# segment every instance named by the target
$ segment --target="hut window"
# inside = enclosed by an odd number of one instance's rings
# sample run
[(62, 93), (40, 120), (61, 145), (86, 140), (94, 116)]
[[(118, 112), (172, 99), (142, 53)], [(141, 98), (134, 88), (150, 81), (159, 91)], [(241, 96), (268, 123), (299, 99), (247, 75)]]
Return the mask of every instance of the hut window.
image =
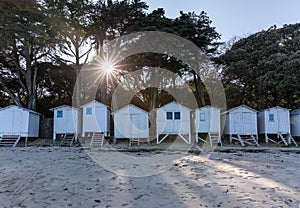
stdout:
[(172, 120), (173, 116), (172, 118), (172, 112), (167, 112), (166, 114), (167, 120)]
[(274, 114), (269, 114), (269, 121), (274, 121), (275, 119), (274, 118)]
[(92, 115), (92, 108), (91, 107), (87, 107), (86, 110), (86, 115)]
[(204, 113), (200, 113), (200, 121), (205, 121), (205, 117)]
[(58, 110), (57, 113), (57, 118), (62, 118), (63, 116), (63, 111), (62, 110)]
[(175, 120), (179, 120), (180, 118), (180, 112), (175, 112), (174, 115)]

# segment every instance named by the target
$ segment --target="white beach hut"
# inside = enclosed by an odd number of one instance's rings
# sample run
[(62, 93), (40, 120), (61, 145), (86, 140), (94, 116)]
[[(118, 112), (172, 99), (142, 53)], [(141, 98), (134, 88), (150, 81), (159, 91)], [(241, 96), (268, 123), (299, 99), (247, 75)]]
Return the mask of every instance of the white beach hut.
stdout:
[(254, 144), (258, 145), (258, 141), (257, 118), (257, 111), (245, 105), (242, 105), (228, 110), (222, 113), (222, 121), (224, 125), (224, 135), (229, 135), (230, 144), (231, 142), (232, 144), (232, 140), (236, 140), (240, 142), (242, 146), (245, 146), (245, 144)]
[[(177, 135), (184, 141), (188, 144), (192, 143), (191, 142), (191, 109), (183, 105), (179, 104), (176, 102), (171, 102), (157, 109), (156, 114), (156, 132), (157, 144), (159, 144), (164, 140), (170, 135)], [(160, 135), (165, 135), (160, 139), (159, 137)]]
[[(20, 139), (22, 137), (24, 137), (27, 142), (27, 138), (32, 137), (38, 137), (39, 135), (39, 130), (40, 114), (34, 111), (24, 108), (13, 105), (3, 108), (0, 109), (0, 116), (1, 120), (0, 127), (0, 137), (2, 137), (2, 142), (4, 142), (4, 138), (12, 138), (12, 137)], [(18, 141), (16, 139), (15, 144), (16, 145)]]
[(296, 109), (296, 110), (291, 111), (290, 115), (291, 123), (291, 135), (294, 137), (300, 137), (300, 109)]
[[(290, 115), (290, 111), (291, 110), (277, 106), (275, 107), (274, 107), (262, 110), (258, 115), (258, 133), (264, 135), (266, 143), (270, 141), (274, 143), (278, 143), (283, 142), (286, 146), (292, 142), (290, 141), (294, 141), (292, 137), (291, 138)], [(280, 142), (273, 141), (275, 140), (271, 138), (270, 139), (270, 135), (277, 135), (277, 138), (281, 139), (280, 140)]]
[(149, 134), (149, 127), (148, 112), (134, 105), (130, 104), (129, 104), (113, 112), (114, 126), (114, 141), (115, 143), (117, 139), (130, 139), (130, 145), (132, 141), (137, 140), (138, 144), (140, 141), (140, 139), (146, 139), (148, 142)]
[(210, 106), (204, 106), (204, 107), (196, 109), (194, 112), (194, 132), (196, 135), (196, 143), (199, 140), (206, 142), (206, 140), (200, 136), (198, 135), (201, 134), (205, 134), (206, 137), (210, 143), (211, 147), (212, 146), (214, 142), (220, 143), (222, 146), (221, 137), (221, 117), (220, 110), (221, 109)]
[(102, 135), (105, 136), (109, 136), (110, 134), (110, 108), (106, 105), (95, 100), (93, 100), (81, 106), (82, 110), (82, 136), (84, 137), (88, 134), (92, 136), (93, 138), (93, 134), (98, 133), (104, 134)]
[(78, 117), (80, 113), (79, 109), (76, 108), (71, 106), (66, 105), (62, 105), (51, 109), (49, 110), (54, 111), (53, 126), (53, 143), (57, 143), (56, 142), (57, 135), (61, 135), (65, 140), (67, 136), (68, 137), (72, 136), (72, 140), (77, 140), (77, 135), (82, 132), (80, 130), (80, 122), (78, 122)]

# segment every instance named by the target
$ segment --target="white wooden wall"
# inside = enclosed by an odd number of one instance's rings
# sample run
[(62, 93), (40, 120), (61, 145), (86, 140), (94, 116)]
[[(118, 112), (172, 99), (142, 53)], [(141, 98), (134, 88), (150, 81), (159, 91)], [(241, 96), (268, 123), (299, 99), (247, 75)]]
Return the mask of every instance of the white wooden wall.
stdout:
[(82, 136), (85, 137), (86, 133), (97, 132), (104, 132), (106, 136), (109, 135), (110, 129), (110, 109), (105, 105), (97, 101), (93, 101), (81, 106), (82, 110)]
[(266, 109), (260, 112), (258, 116), (258, 126), (259, 134), (278, 134), (279, 132), (284, 134), (289, 133), (290, 133), (290, 115), (289, 110), (284, 108), (278, 107), (274, 107), (272, 108)]
[(0, 136), (7, 135), (21, 135), (21, 137), (38, 137), (39, 135), (39, 127), (40, 115), (37, 113), (27, 109), (18, 107), (16, 106), (8, 106), (8, 107), (0, 109), (0, 118), (2, 118), (0, 122)]
[[(188, 108), (175, 102), (171, 102), (157, 109), (156, 122), (157, 134), (191, 134), (191, 110)], [(180, 119), (176, 119), (175, 117), (175, 113), (180, 113)], [(167, 113), (171, 114), (172, 118), (171, 119), (167, 119)]]
[(70, 106), (65, 105), (53, 109), (54, 111), (54, 118), (53, 133), (55, 134), (74, 133), (79, 133), (78, 129), (78, 113), (79, 109), (74, 108)]
[(258, 132), (257, 127), (257, 115), (256, 111), (254, 111), (244, 106), (240, 106), (229, 110), (224, 113), (223, 112), (222, 119), (224, 123), (225, 121), (224, 134), (227, 135), (238, 135), (236, 134), (243, 135), (257, 135)]
[(145, 111), (133, 105), (127, 105), (120, 109), (119, 109), (113, 113), (114, 123), (114, 137), (119, 139), (122, 138), (148, 138), (149, 136), (149, 127), (148, 112)]
[(300, 137), (300, 109), (299, 109), (292, 111), (290, 116), (291, 122), (291, 135), (294, 137)]
[(28, 137), (38, 137), (39, 135), (40, 118), (40, 115), (38, 114), (33, 113), (29, 113), (29, 122)]
[(196, 133), (220, 133), (221, 129), (221, 124), (220, 117), (221, 117), (220, 113), (220, 109), (209, 106), (206, 106), (195, 110), (194, 117), (195, 134)]

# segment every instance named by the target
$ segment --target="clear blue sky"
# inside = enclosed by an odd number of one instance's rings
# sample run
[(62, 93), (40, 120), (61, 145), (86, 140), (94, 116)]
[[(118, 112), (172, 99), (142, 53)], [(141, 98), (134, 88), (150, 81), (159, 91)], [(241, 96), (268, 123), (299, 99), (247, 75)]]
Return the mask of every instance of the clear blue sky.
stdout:
[(192, 11), (199, 13), (202, 11), (206, 12), (212, 21), (212, 26), (216, 27), (216, 29), (222, 36), (222, 41), (227, 41), (235, 36), (242, 37), (266, 29), (275, 24), (279, 27), (281, 27), (285, 24), (300, 23), (300, 0), (225, 0), (145, 0), (150, 7), (149, 8), (148, 12), (160, 7), (164, 8), (166, 12), (166, 16), (173, 18), (179, 16), (179, 11), (181, 10), (185, 12)]

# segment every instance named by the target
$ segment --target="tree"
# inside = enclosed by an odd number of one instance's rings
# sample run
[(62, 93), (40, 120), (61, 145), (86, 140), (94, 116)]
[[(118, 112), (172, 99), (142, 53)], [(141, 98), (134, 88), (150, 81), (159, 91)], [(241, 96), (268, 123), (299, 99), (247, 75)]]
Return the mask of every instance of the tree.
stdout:
[[(98, 56), (103, 59), (104, 54), (108, 54), (109, 52), (102, 49), (108, 50), (104, 45), (109, 41), (119, 37), (124, 34), (125, 29), (126, 25), (130, 20), (135, 19), (139, 17), (144, 15), (144, 9), (147, 9), (148, 7), (145, 3), (139, 0), (127, 1), (128, 0), (118, 1), (112, 1), (98, 0), (94, 5), (93, 10), (91, 14), (91, 29), (95, 43), (95, 48)], [(116, 84), (114, 80), (111, 80), (109, 84), (105, 77), (102, 78), (105, 79), (101, 81), (100, 91), (100, 101), (104, 103), (109, 104), (110, 94)]]
[[(0, 31), (0, 65), (2, 69), (0, 73), (0, 90), (2, 95), (8, 95), (18, 105), (22, 106), (26, 105), (31, 109), (35, 109), (37, 104), (37, 98), (43, 102), (51, 98), (54, 104), (56, 99), (64, 100), (73, 90), (72, 86), (63, 83), (65, 81), (74, 82), (91, 51), (94, 49), (101, 55), (100, 47), (105, 45), (107, 41), (112, 40), (123, 35), (140, 31), (162, 31), (176, 34), (193, 42), (210, 55), (214, 53), (218, 45), (217, 40), (220, 36), (210, 24), (210, 20), (204, 12), (198, 14), (181, 12), (179, 17), (175, 19), (167, 18), (163, 9), (158, 9), (147, 14), (148, 5), (141, 0), (124, 0), (120, 1), (104, 0), (93, 1), (89, 0), (45, 0), (33, 1), (8, 1), (1, 2)], [(145, 67), (154, 66), (168, 69), (183, 77), (192, 70), (187, 65), (169, 55), (145, 53), (135, 55), (123, 61), (127, 64), (119, 75), (124, 77), (128, 72)], [(101, 102), (109, 103), (107, 94), (113, 91), (116, 83), (112, 82), (100, 87)], [(154, 99), (145, 99), (152, 102), (151, 106), (155, 106), (156, 97), (163, 98), (152, 89), (144, 91), (141, 95), (150, 92)], [(68, 79), (57, 80), (61, 77), (65, 77), (62, 69), (73, 67), (76, 76), (68, 70), (67, 74), (71, 74)], [(194, 76), (195, 84), (199, 88), (203, 87), (198, 78)], [(76, 98), (85, 96), (77, 89)], [(62, 84), (62, 91), (52, 84)], [(203, 93), (195, 87), (197, 96)], [(173, 79), (173, 86), (177, 85)], [(67, 93), (64, 92), (69, 88)]]
[[(171, 33), (191, 41), (209, 56), (213, 56), (217, 51), (218, 47), (221, 43), (216, 41), (221, 37), (216, 31), (214, 27), (212, 27), (209, 18), (205, 12), (198, 14), (193, 12), (189, 13), (180, 12), (180, 16), (174, 19), (166, 18), (164, 9), (159, 8), (148, 14), (140, 15), (133, 19), (129, 19), (128, 23), (125, 25), (123, 34), (128, 34), (139, 31), (158, 31)], [(192, 87), (199, 106), (204, 105), (208, 102), (204, 85), (201, 79), (195, 71), (181, 61), (167, 54), (162, 54), (144, 53), (129, 57), (125, 62), (127, 63), (121, 65), (126, 65), (128, 71), (145, 66), (158, 67), (168, 69), (183, 78), (187, 77), (193, 82)], [(144, 92), (149, 92), (153, 95), (149, 101), (155, 101), (158, 95), (158, 91), (154, 92), (153, 89)], [(153, 102), (151, 102), (149, 108), (150, 110), (155, 107)], [(189, 56), (192, 61), (196, 57)], [(186, 51), (184, 52), (187, 54), (190, 52)], [(175, 87), (175, 82), (172, 86)], [(156, 104), (165, 102), (163, 101)]]
[(50, 61), (54, 55), (55, 41), (53, 32), (47, 18), (44, 14), (43, 9), (32, 0), (32, 4), (28, 4), (23, 8), (11, 3), (8, 1), (0, 1), (0, 10), (1, 14), (0, 19), (0, 65), (1, 69), (0, 74), (0, 82), (1, 90), (5, 92), (13, 101), (18, 106), (26, 106), (30, 109), (35, 110), (37, 101), (37, 82), (38, 70), (41, 70), (40, 65), (44, 62)]
[(72, 105), (73, 88), (75, 84), (76, 78), (76, 72), (73, 67), (62, 62), (59, 64), (45, 63), (40, 66), (44, 69), (39, 71), (37, 81), (38, 85), (37, 90), (37, 95), (38, 99), (37, 108), (38, 112), (42, 112), (44, 116), (48, 117), (52, 117), (53, 113), (49, 111), (53, 106), (57, 106), (65, 104)]
[(246, 38), (241, 39), (233, 44), (232, 48), (220, 57), (219, 61), (224, 65), (223, 76), (224, 82), (227, 89), (227, 96), (230, 106), (236, 105), (244, 103), (260, 109), (276, 105), (281, 105), (290, 108), (295, 108), (300, 106), (300, 102), (299, 98), (300, 92), (300, 85), (299, 81), (300, 77), (300, 61), (299, 57), (300, 51), (300, 24), (287, 25), (278, 29), (274, 26), (266, 30), (253, 34)]
[[(46, 9), (47, 15), (52, 20), (51, 24), (54, 30), (58, 31), (58, 37), (59, 41), (60, 51), (64, 57), (63, 59), (72, 63), (77, 78), (80, 72), (82, 64), (86, 63), (93, 48), (93, 45), (91, 41), (91, 20), (90, 13), (92, 10), (92, 4), (87, 0), (62, 0), (58, 1), (48, 0), (44, 0), (43, 4)], [(76, 106), (79, 107), (80, 103), (79, 104), (80, 92), (79, 85), (77, 85), (77, 89), (75, 89), (75, 93), (74, 98), (76, 101)]]
[[(48, 0), (44, 0), (43, 6), (44, 6), (47, 16), (52, 20), (51, 23), (53, 30), (56, 30), (57, 32), (61, 52), (71, 60), (77, 67), (81, 63), (85, 63), (87, 59), (87, 56), (91, 50), (92, 46), (89, 40), (92, 34), (90, 31), (90, 14), (92, 7), (91, 3), (87, 0), (64, 0), (58, 1)], [(83, 59), (83, 61), (80, 60)]]

